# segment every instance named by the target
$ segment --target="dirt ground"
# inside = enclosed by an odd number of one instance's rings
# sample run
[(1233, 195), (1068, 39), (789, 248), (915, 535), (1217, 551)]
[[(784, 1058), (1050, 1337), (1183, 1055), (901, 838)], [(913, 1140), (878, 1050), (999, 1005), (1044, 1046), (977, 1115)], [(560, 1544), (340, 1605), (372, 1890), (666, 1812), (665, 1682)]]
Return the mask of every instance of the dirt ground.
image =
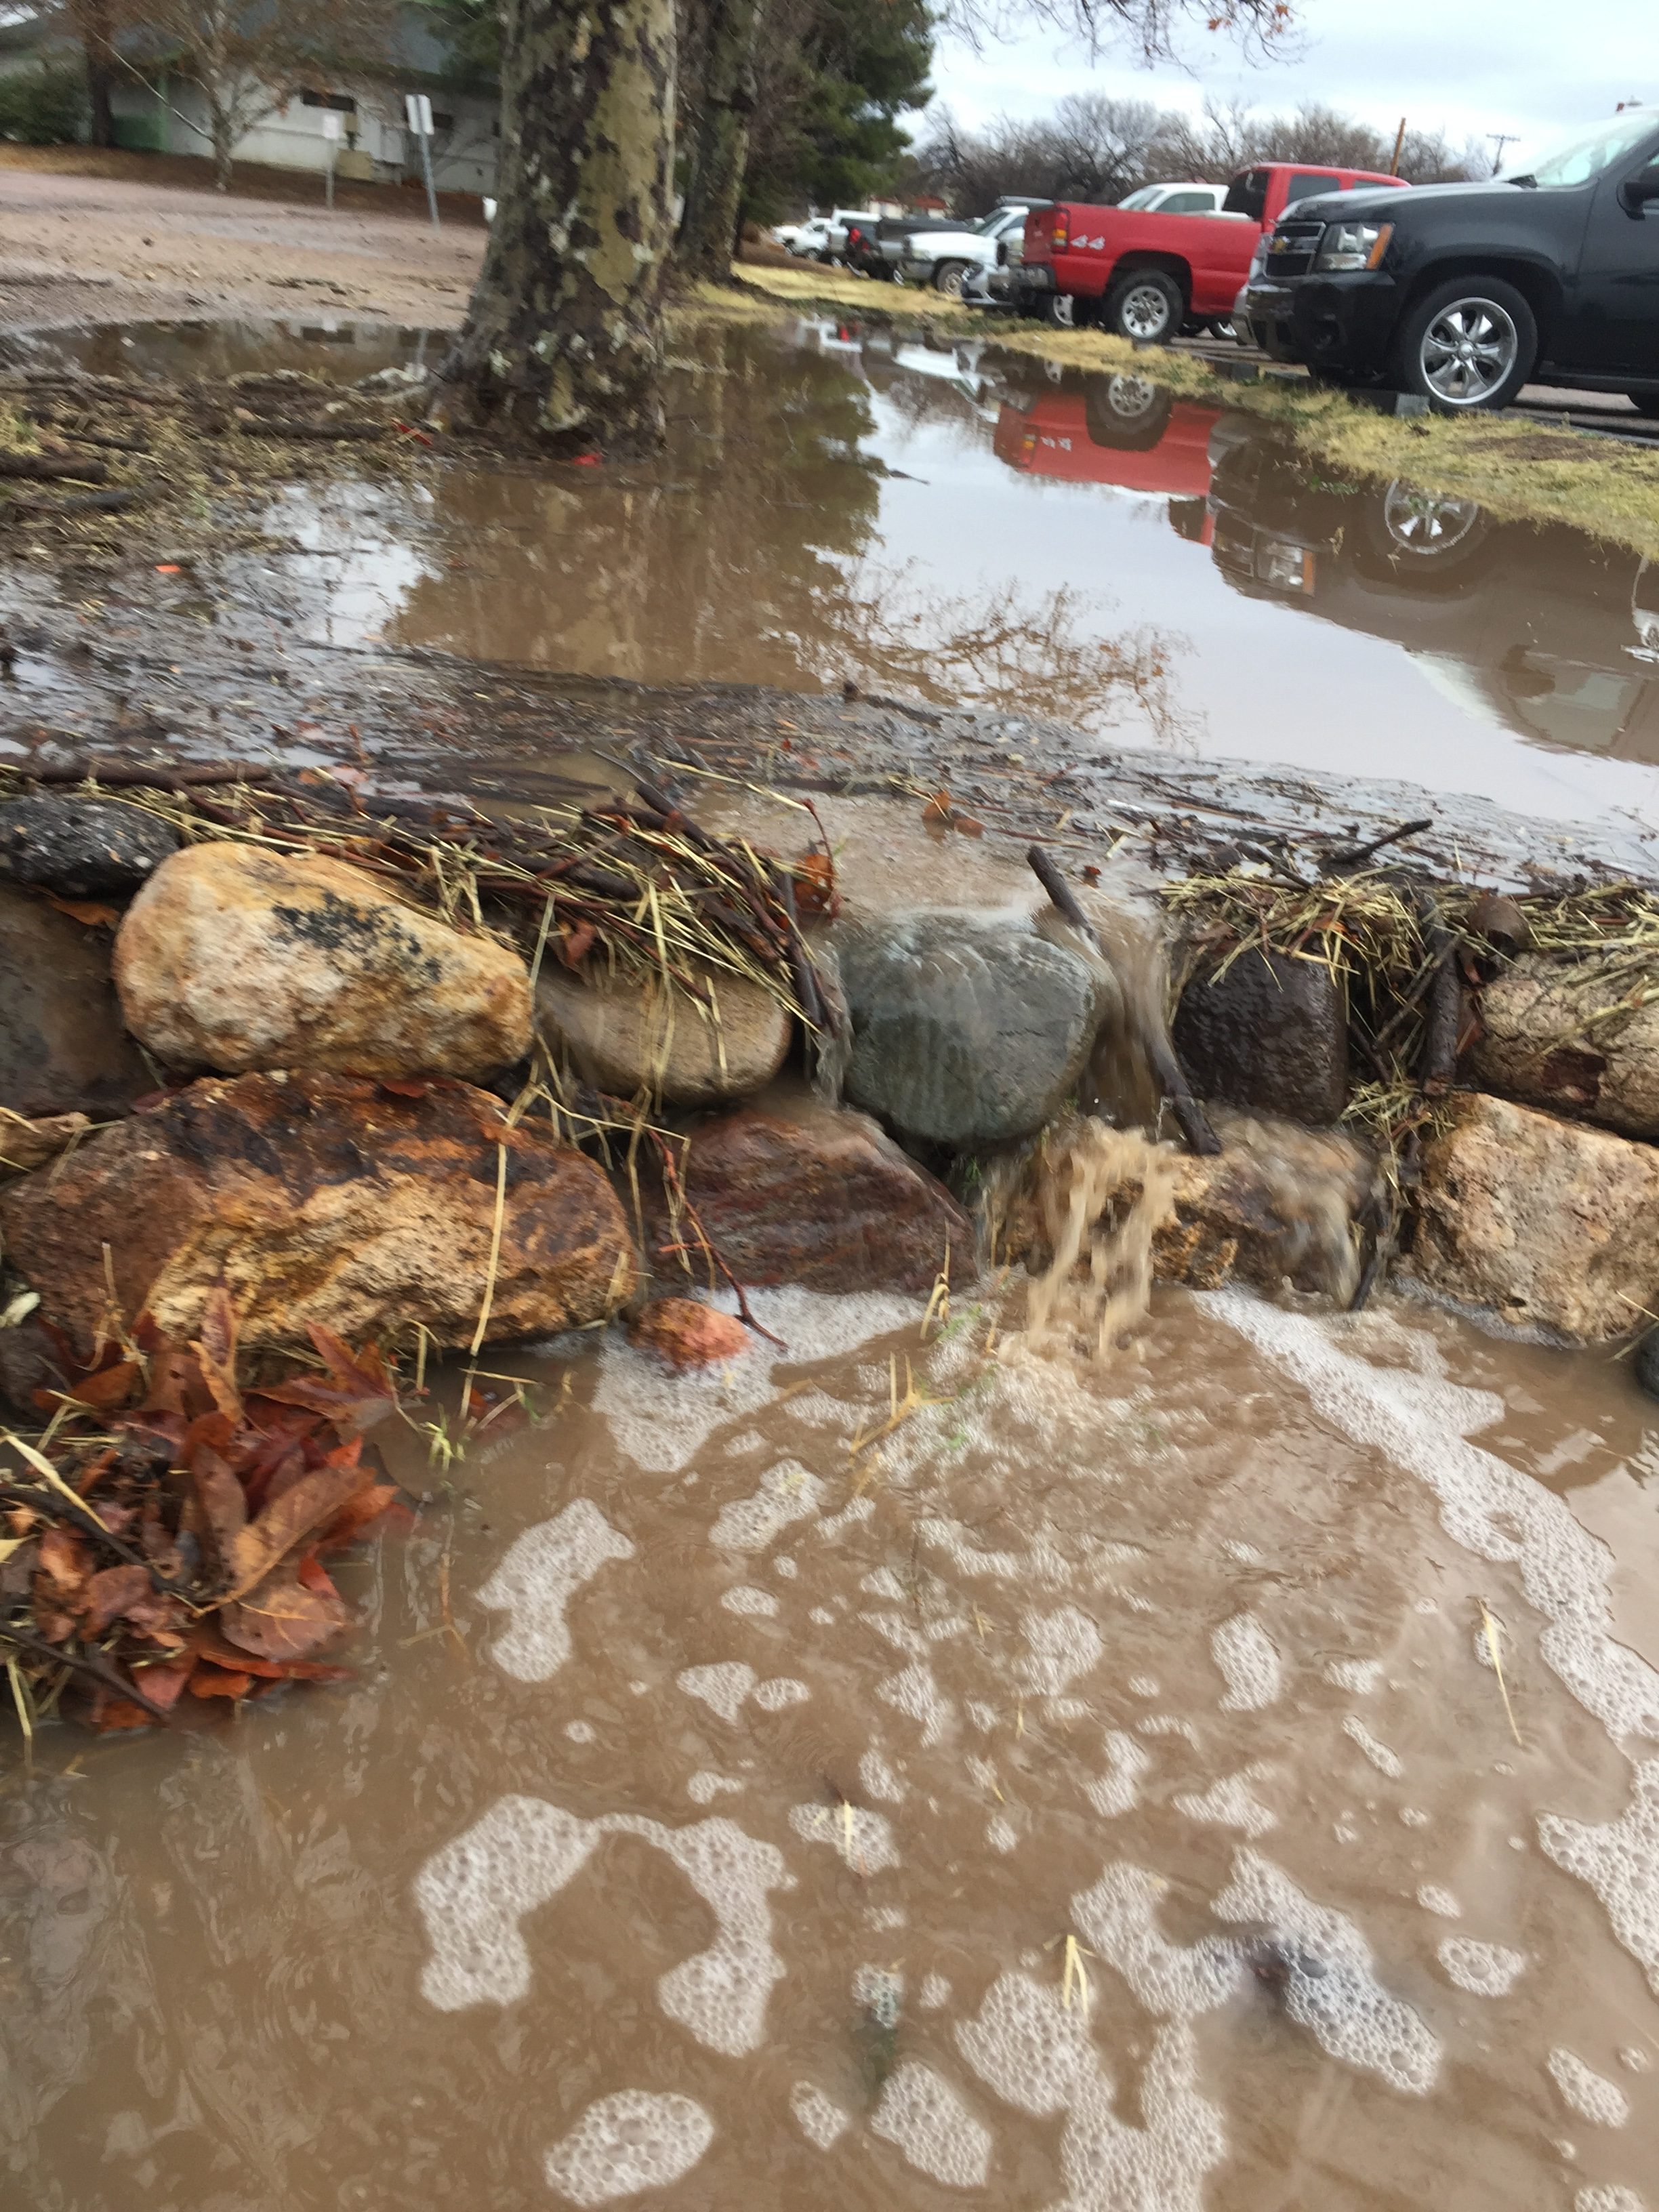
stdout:
[(431, 230), (423, 195), (387, 188), (341, 184), (332, 214), (323, 205), (322, 180), (252, 168), (240, 172), (229, 195), (213, 191), (207, 162), (182, 157), (0, 146), (0, 329), (188, 315), (289, 317), (319, 311), (440, 328), (461, 321), (486, 235), (477, 199), (442, 195), (440, 232)]

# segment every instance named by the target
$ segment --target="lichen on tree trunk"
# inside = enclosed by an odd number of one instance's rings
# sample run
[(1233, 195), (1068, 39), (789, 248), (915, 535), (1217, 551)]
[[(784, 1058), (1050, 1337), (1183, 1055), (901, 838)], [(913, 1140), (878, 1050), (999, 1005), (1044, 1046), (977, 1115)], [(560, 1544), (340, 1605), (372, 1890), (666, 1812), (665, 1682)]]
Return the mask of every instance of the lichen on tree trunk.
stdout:
[(670, 244), (675, 57), (674, 0), (508, 0), (503, 33), (501, 131), (498, 206), (465, 328), (441, 374), (452, 409), (538, 433), (569, 450), (601, 445), (612, 451), (652, 446), (663, 434), (659, 387), (661, 289)]
[(684, 276), (719, 282), (729, 279), (747, 160), (750, 118), (756, 100), (754, 53), (766, 0), (709, 0), (702, 101), (691, 146), (685, 205), (675, 251), (676, 267)]

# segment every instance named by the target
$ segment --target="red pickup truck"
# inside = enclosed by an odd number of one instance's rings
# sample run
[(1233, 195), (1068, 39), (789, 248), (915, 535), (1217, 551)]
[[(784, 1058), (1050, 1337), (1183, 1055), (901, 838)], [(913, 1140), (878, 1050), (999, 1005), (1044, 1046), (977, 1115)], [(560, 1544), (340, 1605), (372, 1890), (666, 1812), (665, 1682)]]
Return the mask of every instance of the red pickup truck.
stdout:
[(1286, 208), (1299, 200), (1375, 184), (1399, 185), (1401, 180), (1370, 173), (1270, 162), (1242, 172), (1232, 179), (1220, 211), (1208, 215), (1165, 215), (1062, 202), (1031, 212), (1025, 223), (1022, 261), (1011, 273), (1011, 292), (1022, 313), (1066, 325), (1095, 325), (1139, 343), (1163, 343), (1188, 330), (1230, 319), (1260, 240)]

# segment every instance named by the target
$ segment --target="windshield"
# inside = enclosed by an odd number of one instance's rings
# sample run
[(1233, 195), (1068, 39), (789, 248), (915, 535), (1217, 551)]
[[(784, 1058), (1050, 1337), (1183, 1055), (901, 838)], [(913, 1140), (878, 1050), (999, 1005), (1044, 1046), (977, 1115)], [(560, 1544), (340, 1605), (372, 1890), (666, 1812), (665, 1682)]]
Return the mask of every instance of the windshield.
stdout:
[(1659, 132), (1659, 110), (1638, 109), (1608, 118), (1593, 131), (1559, 146), (1522, 173), (1540, 186), (1566, 186), (1583, 183), (1594, 178), (1644, 139)]

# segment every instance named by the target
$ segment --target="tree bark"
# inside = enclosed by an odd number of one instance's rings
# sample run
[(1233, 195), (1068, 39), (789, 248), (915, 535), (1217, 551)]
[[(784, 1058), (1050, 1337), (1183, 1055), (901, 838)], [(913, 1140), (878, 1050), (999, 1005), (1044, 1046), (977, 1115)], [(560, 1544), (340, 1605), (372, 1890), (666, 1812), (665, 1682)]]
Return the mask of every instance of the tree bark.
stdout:
[(664, 434), (659, 380), (662, 283), (670, 244), (676, 44), (674, 0), (508, 0), (503, 36), (501, 146), (497, 210), (465, 325), (441, 376), (457, 405), (476, 416), (534, 431), (565, 450), (649, 448)]
[(727, 282), (736, 250), (738, 218), (747, 161), (750, 122), (756, 101), (754, 54), (766, 0), (709, 0), (703, 100), (692, 148), (684, 209), (675, 250), (676, 269), (688, 279)]

